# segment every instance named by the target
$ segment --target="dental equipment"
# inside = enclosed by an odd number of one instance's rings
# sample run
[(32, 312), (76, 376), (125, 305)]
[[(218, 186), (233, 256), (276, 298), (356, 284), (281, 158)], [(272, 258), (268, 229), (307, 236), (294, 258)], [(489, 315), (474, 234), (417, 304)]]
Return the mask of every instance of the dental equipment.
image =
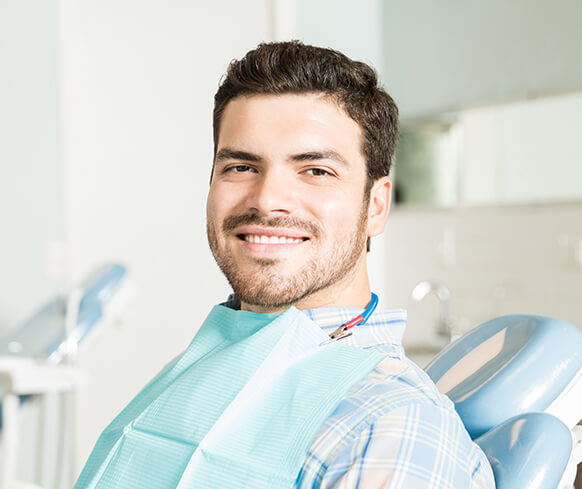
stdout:
[[(75, 367), (78, 345), (92, 335), (99, 324), (116, 318), (133, 293), (133, 287), (128, 283), (126, 267), (118, 264), (109, 264), (99, 268), (71, 291), (67, 297), (58, 297), (43, 307), (22, 326), (0, 341), (0, 393), (2, 400), (0, 415), (3, 443), (2, 470), (0, 474), (0, 488), (7, 489), (26, 486), (16, 481), (16, 472), (19, 436), (18, 429), (19, 406), (34, 398), (52, 392), (72, 393), (84, 380), (82, 373)], [(39, 448), (37, 479), (41, 479), (42, 455)], [(62, 463), (56, 463), (56, 479), (62, 479)], [(63, 458), (64, 444), (62, 439), (56, 457)], [(74, 425), (69, 436), (70, 443), (74, 444)], [(74, 409), (68, 419), (69, 424), (74, 423)], [(41, 419), (40, 436), (44, 434), (45, 428)], [(62, 424), (60, 438), (66, 427)], [(32, 484), (25, 487), (39, 487)], [(74, 445), (69, 452), (74, 453)]]
[[(52, 364), (57, 364), (63, 360), (72, 340), (79, 343), (85, 340), (89, 334), (95, 331), (95, 327), (101, 320), (116, 316), (126, 304), (133, 292), (131, 287), (127, 282), (127, 269), (121, 264), (108, 264), (97, 269), (77, 286), (68, 297), (58, 297), (48, 303), (25, 323), (0, 341), (0, 356), (13, 356), (45, 359)], [(77, 308), (74, 297), (79, 294)], [(78, 320), (70, 321), (76, 315)], [(67, 335), (67, 327), (71, 328)], [(67, 325), (67, 319), (71, 324)]]
[(582, 440), (580, 423), (582, 416), (582, 334), (576, 327), (564, 321), (540, 316), (512, 315), (497, 318), (478, 326), (441, 351), (425, 369), (440, 391), (451, 399), (471, 437), (484, 450), (493, 468), (497, 489), (553, 489), (572, 486), (575, 477), (576, 465), (582, 461)]

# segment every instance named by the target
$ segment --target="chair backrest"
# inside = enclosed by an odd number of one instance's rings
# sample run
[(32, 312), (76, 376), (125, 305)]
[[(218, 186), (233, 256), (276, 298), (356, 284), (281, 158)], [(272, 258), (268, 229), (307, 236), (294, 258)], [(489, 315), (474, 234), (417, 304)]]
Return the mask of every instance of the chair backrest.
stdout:
[(572, 448), (572, 438), (570, 431), (582, 417), (582, 404), (579, 400), (582, 389), (582, 332), (567, 322), (551, 318), (527, 315), (511, 315), (493, 319), (475, 328), (444, 349), (427, 365), (426, 370), (439, 389), (452, 400), (471, 437), (483, 448), (494, 470), (497, 488), (556, 488), (569, 461)]

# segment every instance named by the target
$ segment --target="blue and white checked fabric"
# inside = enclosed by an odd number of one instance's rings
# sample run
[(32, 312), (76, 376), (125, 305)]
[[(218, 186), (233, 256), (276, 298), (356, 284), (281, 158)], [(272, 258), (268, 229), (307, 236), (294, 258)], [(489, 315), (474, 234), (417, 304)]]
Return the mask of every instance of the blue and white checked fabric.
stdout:
[[(471, 441), (451, 401), (439, 392), (430, 378), (403, 353), (402, 340), (406, 322), (406, 312), (401, 310), (374, 312), (366, 324), (353, 329), (353, 335), (340, 341), (356, 347), (373, 348), (388, 355), (374, 371), (353, 387), (324, 424), (313, 443), (297, 480), (296, 487), (302, 489), (380, 488), (393, 489), (495, 489), (491, 466), (478, 446)], [(362, 312), (357, 309), (322, 308), (303, 311), (328, 333)]]

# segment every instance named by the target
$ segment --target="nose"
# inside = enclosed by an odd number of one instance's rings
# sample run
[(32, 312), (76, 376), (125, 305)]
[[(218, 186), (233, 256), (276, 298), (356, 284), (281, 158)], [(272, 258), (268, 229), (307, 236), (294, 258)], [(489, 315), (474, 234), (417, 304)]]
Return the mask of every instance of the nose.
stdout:
[(282, 170), (270, 168), (259, 174), (248, 196), (247, 204), (250, 209), (261, 215), (278, 214), (288, 214), (292, 213), (296, 206), (296, 191), (293, 184), (293, 179)]

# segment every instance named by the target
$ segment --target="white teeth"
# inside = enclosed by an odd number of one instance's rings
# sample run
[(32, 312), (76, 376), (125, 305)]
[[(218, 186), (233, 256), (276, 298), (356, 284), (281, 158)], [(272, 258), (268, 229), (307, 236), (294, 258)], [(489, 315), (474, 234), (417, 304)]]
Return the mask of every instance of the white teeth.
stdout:
[(296, 238), (281, 236), (277, 236), (255, 235), (245, 235), (244, 238), (245, 241), (253, 243), (270, 244), (278, 244), (299, 243), (304, 240), (300, 238)]

